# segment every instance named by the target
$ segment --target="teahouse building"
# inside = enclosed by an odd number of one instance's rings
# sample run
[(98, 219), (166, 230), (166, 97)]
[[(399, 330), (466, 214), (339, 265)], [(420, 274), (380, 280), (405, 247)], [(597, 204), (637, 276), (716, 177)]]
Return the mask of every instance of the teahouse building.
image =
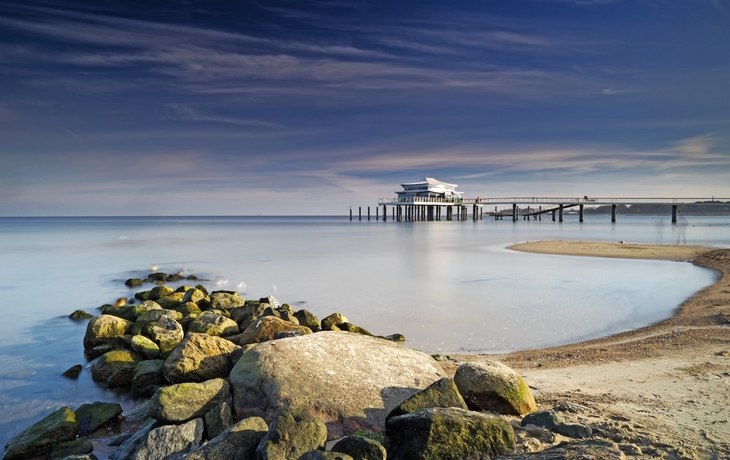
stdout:
[(459, 185), (442, 182), (432, 178), (426, 178), (422, 182), (402, 183), (403, 191), (395, 191), (399, 198), (410, 198), (414, 197), (425, 198), (439, 198), (448, 200), (461, 198), (462, 193), (454, 190)]

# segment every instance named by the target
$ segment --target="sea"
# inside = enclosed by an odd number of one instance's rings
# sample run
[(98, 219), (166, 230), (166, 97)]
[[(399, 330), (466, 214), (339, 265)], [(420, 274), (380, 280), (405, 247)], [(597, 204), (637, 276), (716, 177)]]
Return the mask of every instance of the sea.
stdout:
[(478, 221), (398, 222), (343, 216), (247, 217), (88, 217), (0, 218), (0, 445), (56, 408), (100, 401), (118, 401), (126, 410), (139, 402), (122, 391), (104, 388), (93, 382), (87, 369), (74, 381), (60, 375), (73, 364), (85, 364), (82, 342), (87, 322), (67, 319), (76, 308), (99, 315), (99, 306), (136, 293), (123, 282), (155, 271), (196, 275), (209, 290), (235, 290), (250, 300), (272, 295), (297, 309), (307, 309), (321, 318), (337, 311), (375, 335), (404, 334), (405, 345), (431, 354), (468, 353), (498, 353), (572, 343), (645, 326), (669, 317), (689, 296), (717, 280), (717, 273), (685, 262), (634, 260), (531, 254), (506, 249), (512, 244), (541, 240), (575, 240), (638, 243), (687, 244), (730, 247), (730, 216), (687, 216), (687, 225), (671, 225), (668, 216), (619, 216), (615, 224), (606, 215), (588, 215), (582, 224), (576, 216), (567, 215), (564, 222), (495, 220), (487, 216)]

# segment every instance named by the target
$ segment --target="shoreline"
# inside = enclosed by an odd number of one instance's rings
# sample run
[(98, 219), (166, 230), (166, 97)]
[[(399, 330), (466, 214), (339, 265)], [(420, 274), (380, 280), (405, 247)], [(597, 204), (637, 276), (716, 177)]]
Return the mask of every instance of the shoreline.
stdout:
[[(487, 359), (500, 361), (518, 371), (533, 389), (539, 407), (548, 408), (559, 402), (573, 402), (587, 409), (574, 417), (576, 421), (595, 419), (608, 420), (606, 428), (612, 438), (621, 445), (628, 458), (682, 458), (703, 459), (726, 458), (730, 450), (730, 415), (725, 408), (730, 389), (730, 250), (693, 246), (631, 245), (626, 244), (566, 241), (543, 241), (520, 244), (508, 248), (519, 251), (561, 255), (690, 261), (695, 265), (716, 270), (719, 275), (716, 282), (696, 293), (679, 306), (672, 317), (648, 326), (597, 339), (566, 345), (498, 354), (451, 355), (462, 363)], [(678, 457), (666, 456), (666, 447), (670, 445)], [(449, 374), (456, 362), (443, 365)], [(630, 453), (638, 446), (641, 453), (634, 457)], [(656, 449), (656, 455), (646, 455)]]

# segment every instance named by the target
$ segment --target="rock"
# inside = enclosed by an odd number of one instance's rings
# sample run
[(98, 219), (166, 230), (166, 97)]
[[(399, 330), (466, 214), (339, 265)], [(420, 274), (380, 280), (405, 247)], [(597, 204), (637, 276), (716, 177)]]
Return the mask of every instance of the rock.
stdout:
[(91, 319), (87, 325), (84, 341), (84, 347), (87, 349), (95, 347), (102, 344), (112, 342), (130, 332), (134, 323), (130, 321), (114, 316), (103, 314), (99, 316)]
[(226, 380), (218, 378), (199, 383), (183, 383), (160, 388), (156, 391), (151, 400), (152, 409), (151, 416), (157, 420), (167, 423), (175, 423), (187, 421), (196, 418), (202, 417), (222, 402), (231, 403), (230, 385)]
[(152, 300), (146, 300), (138, 305), (131, 307), (134, 315), (135, 319), (153, 310), (161, 310), (162, 308), (158, 303)]
[(201, 418), (197, 418), (186, 423), (179, 425), (167, 425), (151, 430), (145, 441), (142, 443), (130, 460), (180, 460), (186, 456), (188, 452), (199, 445), (202, 439), (204, 424)]
[(132, 329), (132, 334), (134, 335), (141, 334), (150, 337), (152, 329), (162, 318), (169, 318), (175, 321), (182, 319), (182, 314), (174, 310), (156, 309), (148, 311), (137, 318)]
[(588, 438), (593, 434), (593, 430), (588, 426), (580, 424), (573, 424), (561, 423), (555, 427), (553, 431), (564, 436), (572, 438)]
[(406, 340), (404, 335), (395, 333), (397, 334), (392, 334), (387, 336), (381, 337), (380, 338), (390, 341), (395, 342), (403, 342)]
[(253, 343), (258, 343), (273, 340), (278, 333), (289, 331), (299, 331), (304, 334), (311, 334), (312, 332), (309, 328), (288, 322), (273, 316), (266, 316), (258, 319), (251, 323), (242, 333), (239, 344), (242, 345)]
[(320, 420), (308, 420), (297, 422), (291, 413), (284, 411), (278, 415), (269, 427), (268, 431), (259, 444), (256, 451), (260, 460), (280, 460), (297, 459), (303, 454), (312, 450), (323, 450), (327, 439), (327, 428)]
[(163, 370), (165, 378), (171, 383), (192, 382), (200, 382), (216, 378), (224, 378), (228, 376), (233, 366), (231, 359), (231, 353), (237, 348), (235, 344), (222, 338), (199, 333), (189, 332), (178, 347), (173, 350), (166, 360)]
[(321, 330), (321, 323), (319, 319), (315, 315), (310, 312), (306, 310), (299, 310), (294, 313), (294, 315), (297, 319), (300, 325), (305, 326), (312, 330), (313, 332), (317, 332)]
[[(114, 344), (110, 343), (99, 345), (89, 349), (85, 349), (84, 353), (88, 360), (93, 360), (101, 356), (106, 353), (115, 349)], [(87, 368), (89, 367), (87, 363)]]
[(127, 305), (121, 306), (109, 305), (105, 305), (100, 308), (103, 315), (110, 315), (125, 319), (130, 321), (134, 321), (135, 319), (133, 312), (133, 307)]
[(78, 377), (83, 369), (83, 367), (81, 364), (77, 364), (68, 369), (62, 374), (61, 375), (68, 378), (74, 379), (78, 378)]
[(126, 280), (124, 284), (129, 287), (133, 287), (142, 286), (144, 282), (140, 279), (136, 278), (131, 278)]
[(123, 297), (121, 297), (117, 299), (113, 305), (114, 306), (118, 307), (119, 306), (123, 306), (127, 304), (127, 298)]
[(272, 296), (267, 296), (269, 297), (260, 298), (258, 302), (263, 304), (263, 303), (267, 304), (271, 307), (273, 308), (277, 308), (281, 305), (277, 299)]
[(228, 336), (238, 334), (239, 330), (238, 324), (234, 321), (222, 315), (216, 311), (205, 311), (196, 318), (189, 326), (188, 331), (191, 332), (196, 332), (216, 336)]
[(501, 458), (513, 460), (578, 460), (582, 459), (599, 460), (625, 460), (625, 456), (615, 443), (604, 440), (595, 439), (572, 443), (563, 443), (540, 452), (515, 455), (511, 455)]
[(107, 403), (98, 401), (91, 404), (82, 404), (75, 412), (76, 419), (79, 423), (77, 433), (80, 436), (85, 436), (104, 426), (111, 423), (122, 414), (122, 408), (119, 403)]
[(521, 422), (521, 426), (526, 426), (530, 424), (538, 427), (542, 427), (554, 432), (555, 427), (562, 423), (556, 412), (552, 410), (546, 410), (532, 413), (524, 417)]
[[(151, 291), (147, 290), (149, 291), (143, 291), (135, 293), (134, 298), (138, 300), (143, 301), (151, 300), (150, 295)], [(147, 279), (146, 279), (142, 281), (149, 282), (151, 281)]]
[(132, 337), (131, 342), (132, 349), (140, 355), (147, 359), (154, 359), (160, 357), (160, 350), (157, 344), (150, 339), (142, 335), (136, 335)]
[(2, 460), (10, 460), (26, 458), (41, 455), (49, 452), (54, 445), (75, 439), (78, 425), (74, 412), (69, 407), (62, 407), (24, 430), (9, 441), (5, 446), (5, 453)]
[(212, 439), (216, 437), (226, 430), (230, 426), (233, 424), (233, 419), (231, 407), (228, 403), (224, 402), (218, 405), (205, 415), (204, 419), (206, 432), (208, 439)]
[(55, 445), (51, 450), (49, 457), (50, 460), (59, 460), (71, 456), (90, 454), (93, 450), (93, 445), (88, 440), (82, 439), (76, 439), (74, 440), (68, 441)]
[(364, 335), (373, 336), (370, 332), (365, 329), (355, 325), (348, 322), (346, 322), (339, 325), (338, 326), (339, 330), (345, 331), (362, 334)]
[(211, 308), (210, 300), (206, 292), (203, 287), (199, 285), (192, 289), (186, 291), (184, 296), (182, 300), (182, 303), (192, 302), (198, 305), (201, 310), (205, 310)]
[(198, 280), (198, 277), (194, 275), (191, 274), (186, 277), (186, 279), (191, 280)]
[(74, 312), (69, 315), (69, 318), (73, 320), (80, 320), (87, 319), (95, 317), (94, 316), (82, 310), (75, 310)]
[(107, 380), (107, 385), (111, 388), (121, 386), (126, 386), (131, 385), (133, 381), (134, 371), (136, 366), (126, 366), (119, 369), (112, 374)]
[(164, 282), (168, 280), (167, 274), (166, 274), (162, 272), (156, 272), (148, 275), (147, 278), (151, 280), (152, 281), (160, 281)]
[(462, 364), (457, 370), (454, 379), (458, 389), (471, 410), (486, 410), (502, 414), (523, 415), (536, 411), (536, 404), (529, 388), (522, 378), (512, 369), (501, 363), (494, 361), (484, 361), (480, 362)]
[(182, 304), (175, 308), (175, 310), (181, 313), (185, 317), (190, 316), (188, 315), (194, 314), (198, 315), (202, 312), (198, 306), (198, 305), (193, 302), (187, 302)]
[(154, 300), (155, 301), (162, 297), (172, 294), (174, 290), (168, 286), (160, 285), (162, 286), (157, 286), (151, 289), (149, 296), (150, 300)]
[(348, 322), (347, 318), (343, 315), (339, 313), (334, 313), (321, 320), (321, 330), (332, 330), (332, 326), (338, 326), (341, 324)]
[(177, 292), (169, 295), (163, 296), (157, 299), (157, 303), (164, 309), (175, 309), (184, 303), (182, 301), (184, 297), (184, 293), (177, 293)]
[(278, 340), (279, 339), (284, 339), (305, 335), (308, 333), (304, 331), (306, 330), (300, 329), (302, 330), (295, 330), (278, 332), (275, 336), (274, 339)]
[(109, 456), (109, 460), (131, 460), (139, 448), (147, 439), (150, 432), (158, 426), (158, 422), (152, 418), (148, 418), (142, 426), (130, 437), (125, 441)]
[(341, 439), (330, 449), (334, 452), (346, 454), (356, 460), (386, 460), (387, 456), (386, 449), (379, 443), (373, 440), (358, 436), (349, 436)]
[(493, 415), (454, 408), (432, 408), (388, 419), (386, 433), (391, 441), (388, 453), (389, 460), (413, 459), (434, 460), (447, 458), (486, 459), (514, 452), (515, 446), (514, 431), (509, 422)]
[(90, 454), (70, 455), (68, 456), (61, 460), (100, 460), (92, 453), (88, 453)]
[(132, 391), (136, 394), (146, 396), (151, 396), (157, 389), (161, 385), (167, 383), (163, 374), (163, 367), (166, 360), (146, 360), (138, 363), (134, 371), (132, 383)]
[(123, 413), (121, 428), (121, 433), (134, 434), (145, 426), (151, 418), (150, 416), (152, 409), (151, 401), (148, 399), (142, 403)]
[(318, 450), (314, 450), (305, 453), (298, 458), (298, 460), (353, 460), (353, 457), (342, 453), (331, 451)]
[(454, 407), (467, 410), (468, 408), (464, 400), (458, 390), (452, 378), (443, 378), (433, 383), (423, 390), (412, 395), (391, 411), (386, 417), (386, 421), (392, 417), (417, 412), (423, 409), (437, 407)]
[(167, 356), (184, 338), (184, 333), (182, 325), (172, 318), (164, 316), (160, 318), (150, 329), (149, 337), (158, 345), (163, 356)]
[(110, 447), (118, 447), (132, 436), (129, 434), (122, 434), (120, 435), (114, 436), (110, 438), (106, 438), (101, 440), (101, 444)]
[(113, 350), (101, 356), (92, 369), (92, 376), (93, 380), (106, 381), (114, 374), (122, 368), (131, 368), (132, 374), (136, 366), (142, 359), (138, 354), (128, 350)]
[(187, 460), (247, 460), (256, 458), (256, 449), (262, 438), (266, 435), (268, 428), (264, 420), (259, 417), (252, 417), (243, 420), (230, 427), (206, 444), (191, 452)]
[(279, 410), (289, 410), (306, 418), (315, 418), (327, 422), (330, 439), (335, 439), (363, 428), (383, 429), (386, 414), (406, 398), (444, 376), (437, 363), (427, 354), (375, 338), (349, 333), (326, 331), (279, 341), (260, 343), (243, 354), (231, 371), (230, 380), (234, 395), (234, 411), (239, 419), (250, 416), (261, 416), (270, 421)]
[(184, 278), (181, 274), (177, 273), (175, 274), (168, 274), (167, 277), (167, 281), (170, 282), (178, 281), (184, 279)]
[(562, 412), (577, 413), (584, 413), (589, 412), (589, 408), (585, 406), (579, 404), (568, 402), (564, 402), (554, 406), (553, 410)]
[(245, 299), (239, 297), (237, 293), (236, 294), (218, 291), (211, 294), (210, 298), (211, 308), (216, 309), (230, 310), (234, 308), (241, 307), (245, 304)]

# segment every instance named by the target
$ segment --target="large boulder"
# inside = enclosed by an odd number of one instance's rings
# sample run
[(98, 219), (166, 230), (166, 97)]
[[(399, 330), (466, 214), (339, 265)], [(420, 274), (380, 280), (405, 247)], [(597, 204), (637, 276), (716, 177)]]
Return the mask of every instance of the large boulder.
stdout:
[(206, 433), (209, 440), (216, 437), (226, 430), (227, 428), (233, 424), (233, 418), (232, 411), (229, 404), (225, 402), (219, 404), (205, 415), (204, 420)]
[(101, 315), (91, 319), (88, 324), (84, 338), (84, 347), (88, 349), (106, 343), (112, 342), (117, 339), (122, 337), (130, 332), (134, 323), (130, 321), (111, 315)]
[(312, 313), (307, 310), (301, 309), (303, 310), (296, 311), (294, 314), (300, 324), (309, 328), (314, 332), (320, 331), (321, 327), (321, 323), (319, 319)]
[(151, 430), (148, 435), (131, 458), (131, 460), (180, 460), (186, 456), (190, 450), (197, 447), (201, 443), (204, 428), (204, 424), (201, 418), (197, 418), (186, 423), (179, 425), (167, 425)]
[(515, 446), (514, 430), (509, 422), (497, 416), (455, 408), (432, 408), (388, 419), (386, 433), (390, 440), (388, 460), (398, 460), (417, 459), (428, 460), (455, 459), (459, 458), (479, 460), (487, 460), (500, 455), (514, 452)]
[(229, 375), (234, 397), (234, 410), (239, 419), (251, 416), (260, 416), (270, 421), (279, 410), (290, 410), (306, 418), (320, 419), (327, 424), (330, 439), (335, 439), (364, 428), (384, 429), (386, 415), (406, 398), (444, 376), (437, 362), (429, 355), (376, 338), (344, 332), (320, 332), (315, 334), (261, 343), (244, 353)]
[(160, 355), (160, 348), (155, 342), (148, 338), (140, 334), (131, 337), (131, 343), (132, 349), (140, 355), (148, 359), (157, 359)]
[(183, 422), (203, 416), (222, 402), (231, 403), (230, 385), (226, 380), (219, 378), (199, 383), (183, 383), (160, 388), (156, 391), (151, 400), (152, 409), (151, 416), (155, 419), (165, 423), (176, 423)]
[(164, 360), (146, 360), (138, 363), (134, 370), (132, 382), (132, 391), (136, 394), (146, 396), (151, 396), (159, 387), (167, 382), (164, 377), (163, 372)]
[(239, 342), (242, 345), (257, 343), (273, 340), (281, 333), (286, 332), (294, 332), (300, 335), (312, 334), (311, 330), (304, 326), (297, 325), (274, 316), (264, 316), (252, 322), (243, 332), (240, 337)]
[(267, 433), (268, 427), (265, 421), (259, 417), (253, 417), (242, 420), (233, 425), (212, 440), (191, 452), (187, 458), (189, 460), (247, 460), (256, 458), (256, 449), (262, 439)]
[(324, 330), (339, 330), (338, 325), (348, 322), (347, 318), (343, 315), (339, 313), (334, 313), (324, 318), (321, 322), (321, 328)]
[(173, 293), (175, 291), (171, 287), (163, 285), (155, 287), (151, 289), (149, 295), (149, 299), (155, 301), (162, 297), (167, 296)]
[(153, 340), (158, 346), (163, 357), (168, 355), (184, 338), (184, 331), (182, 325), (171, 317), (163, 316), (156, 321), (150, 328), (149, 333), (149, 338)]
[(279, 414), (269, 427), (268, 431), (261, 441), (257, 449), (257, 453), (260, 460), (281, 460), (298, 459), (302, 454), (314, 450), (324, 450), (327, 437), (327, 427), (319, 420), (308, 420), (297, 422), (291, 413), (285, 411)]
[(47, 460), (59, 460), (71, 457), (81, 456), (91, 454), (93, 447), (92, 443), (85, 439), (74, 439), (76, 440), (66, 441), (55, 445), (51, 450)]
[(182, 300), (184, 297), (184, 293), (176, 292), (171, 294), (161, 297), (157, 299), (157, 303), (164, 309), (175, 309), (183, 303)]
[(62, 407), (26, 429), (11, 439), (5, 446), (5, 453), (2, 460), (11, 460), (27, 458), (42, 455), (50, 451), (53, 446), (62, 442), (75, 439), (78, 423), (74, 412), (69, 407)]
[(528, 386), (520, 376), (515, 371), (503, 364), (495, 361), (484, 361), (462, 364), (457, 370), (454, 377), (455, 383), (470, 409), (475, 410), (485, 410), (502, 414), (523, 415), (536, 411), (536, 404), (534, 398)]
[(137, 318), (132, 329), (132, 334), (136, 335), (141, 334), (150, 337), (153, 327), (158, 324), (162, 318), (169, 318), (176, 321), (182, 319), (182, 314), (174, 310), (158, 309), (152, 309)]
[(153, 310), (160, 310), (163, 308), (159, 304), (152, 300), (147, 300), (137, 305), (130, 307), (133, 311), (135, 318), (137, 318)]
[(158, 426), (159, 422), (151, 418), (147, 418), (132, 435), (128, 438), (109, 456), (109, 460), (130, 460), (143, 443), (145, 442), (150, 431)]
[(166, 379), (171, 383), (192, 382), (200, 382), (216, 378), (224, 378), (228, 376), (233, 366), (231, 359), (231, 353), (238, 347), (230, 341), (221, 338), (205, 334), (189, 332), (179, 346), (175, 348), (166, 360), (163, 371)]
[(98, 401), (91, 404), (82, 404), (74, 413), (79, 424), (77, 432), (78, 436), (85, 436), (106, 425), (111, 423), (122, 414), (122, 406), (118, 403), (107, 403)]
[(468, 409), (452, 378), (443, 378), (433, 383), (423, 390), (409, 397), (390, 412), (387, 417), (386, 420), (392, 417), (420, 411), (419, 410), (436, 407), (454, 407), (466, 410)]
[(128, 320), (132, 321), (136, 320), (135, 319), (134, 311), (132, 306), (122, 305), (123, 306), (113, 305), (105, 305), (101, 307), (101, 313), (104, 315), (109, 315), (114, 316)]
[(186, 290), (181, 303), (192, 302), (198, 305), (201, 310), (204, 310), (210, 308), (210, 301), (209, 297), (206, 292), (201, 289), (202, 286), (196, 286), (195, 288)]
[(189, 324), (188, 331), (191, 332), (196, 332), (206, 334), (213, 336), (228, 336), (238, 334), (239, 330), (238, 325), (235, 321), (222, 315), (216, 311), (206, 311), (197, 316), (194, 321)]

